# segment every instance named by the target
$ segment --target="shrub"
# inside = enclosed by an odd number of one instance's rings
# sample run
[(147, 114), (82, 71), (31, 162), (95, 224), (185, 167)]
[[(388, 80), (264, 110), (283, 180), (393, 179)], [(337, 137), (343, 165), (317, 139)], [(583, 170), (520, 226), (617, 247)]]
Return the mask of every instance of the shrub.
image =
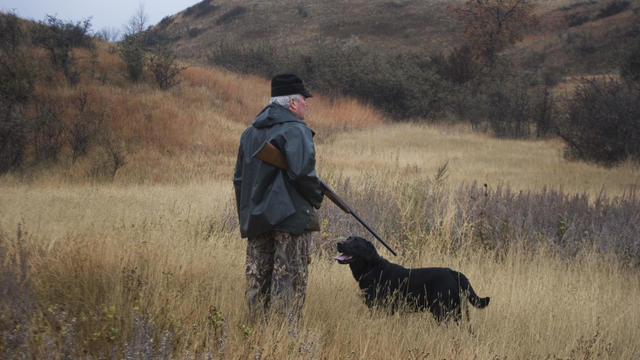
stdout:
[(196, 27), (192, 27), (188, 29), (187, 33), (190, 38), (196, 37), (201, 34), (204, 30), (200, 28)]
[(217, 25), (220, 25), (228, 23), (232, 21), (236, 18), (247, 12), (249, 10), (245, 7), (240, 6), (236, 6), (230, 10), (219, 17), (216, 22)]
[(599, 19), (615, 15), (626, 10), (630, 5), (629, 1), (613, 0), (606, 6), (599, 11), (598, 15), (596, 15), (596, 19)]
[(25, 148), (27, 141), (27, 131), (28, 123), (25, 119), (25, 109), (32, 95), (35, 77), (23, 52), (23, 38), (24, 34), (16, 16), (12, 14), (0, 14), (0, 174), (17, 167), (21, 165), (25, 154)]
[(640, 91), (613, 79), (603, 81), (589, 80), (577, 88), (573, 97), (568, 103), (567, 116), (559, 125), (558, 131), (566, 146), (565, 154), (568, 158), (577, 159), (593, 162), (607, 166), (612, 166), (630, 157), (640, 162)]
[(568, 26), (570, 27), (574, 27), (579, 26), (591, 20), (590, 19), (589, 17), (583, 14), (568, 14), (566, 15), (565, 16), (565, 20)]
[(625, 57), (621, 66), (620, 73), (621, 77), (626, 80), (631, 82), (640, 83), (640, 44), (635, 46), (627, 57)]
[(570, 34), (567, 38), (567, 43), (580, 55), (587, 55), (594, 54), (598, 49), (595, 41), (592, 35), (588, 33), (581, 32)]
[(125, 63), (128, 77), (131, 81), (136, 82), (142, 79), (144, 71), (144, 66), (146, 59), (146, 55), (144, 39), (144, 33), (139, 33), (126, 36), (124, 40), (120, 42), (118, 49), (120, 56)]
[(536, 136), (539, 138), (550, 136), (555, 128), (555, 116), (556, 109), (554, 105), (552, 96), (547, 87), (544, 87), (534, 104), (534, 120), (536, 131)]
[(155, 50), (149, 58), (147, 65), (149, 69), (154, 76), (154, 78), (157, 84), (161, 89), (165, 90), (177, 84), (177, 75), (186, 68), (177, 64), (176, 63), (176, 55), (166, 47), (162, 47)]
[(214, 12), (218, 10), (220, 6), (211, 4), (211, 0), (204, 0), (196, 4), (187, 8), (184, 13), (187, 16), (201, 17)]
[(453, 49), (449, 54), (439, 54), (433, 57), (437, 66), (439, 75), (445, 79), (456, 84), (463, 84), (471, 80), (476, 76), (480, 69), (480, 65), (475, 61), (471, 49), (467, 46), (462, 46)]
[(492, 71), (484, 74), (461, 86), (456, 87), (455, 95), (448, 99), (449, 108), (461, 118), (466, 119), (471, 122), (473, 129), (477, 131), (489, 132), (498, 137), (517, 138), (529, 138), (533, 136), (544, 137), (549, 135), (554, 126), (554, 119), (553, 98), (544, 85), (542, 79), (538, 79), (535, 75), (512, 73), (508, 66), (499, 66)]
[(64, 144), (65, 126), (60, 104), (52, 99), (46, 98), (40, 98), (35, 105), (35, 116), (30, 127), (30, 144), (33, 148), (34, 160), (37, 162), (56, 162)]
[(45, 23), (41, 22), (39, 26), (34, 27), (32, 33), (32, 40), (34, 44), (43, 48), (49, 52), (51, 64), (60, 68), (65, 76), (72, 85), (79, 81), (79, 73), (76, 67), (76, 62), (71, 50), (75, 47), (82, 47), (90, 49), (94, 47), (93, 39), (89, 34), (91, 26), (90, 19), (86, 19), (77, 23), (65, 22), (53, 16), (48, 15)]
[(158, 27), (163, 30), (167, 28), (168, 26), (174, 22), (174, 18), (170, 16), (166, 16), (161, 19), (162, 20), (158, 23)]
[(500, 82), (494, 85), (496, 87), (489, 93), (488, 100), (488, 111), (487, 116), (490, 128), (495, 136), (502, 137), (525, 138), (530, 136), (530, 108), (531, 106), (526, 87), (517, 79), (512, 81)]
[(269, 77), (279, 72), (289, 71), (298, 73), (310, 86), (318, 91), (334, 96), (348, 95), (373, 104), (387, 113), (400, 118), (415, 117), (425, 117), (442, 110), (444, 100), (450, 87), (438, 73), (437, 66), (426, 53), (415, 51), (388, 53), (365, 46), (356, 39), (349, 39), (315, 47), (306, 51), (283, 49), (265, 42), (252, 45), (240, 44), (232, 39), (227, 39), (217, 43), (210, 54), (209, 61), (233, 71), (256, 74)]
[(80, 157), (86, 155), (90, 147), (96, 143), (99, 138), (103, 133), (103, 127), (104, 113), (94, 110), (89, 103), (89, 94), (85, 91), (81, 91), (76, 101), (77, 107), (77, 113), (69, 127), (67, 141), (71, 150), (72, 162), (74, 162)]

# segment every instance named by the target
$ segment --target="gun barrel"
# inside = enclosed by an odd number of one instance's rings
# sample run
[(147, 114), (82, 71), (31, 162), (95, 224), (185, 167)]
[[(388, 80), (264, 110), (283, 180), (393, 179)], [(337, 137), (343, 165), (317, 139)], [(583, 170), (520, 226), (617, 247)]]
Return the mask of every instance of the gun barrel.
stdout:
[[(351, 215), (361, 224), (379, 241), (395, 256), (397, 256), (396, 252), (365, 222), (326, 184), (320, 179), (318, 179), (324, 190), (325, 195), (337, 206), (346, 213)], [(284, 170), (288, 170), (288, 164), (283, 154), (274, 145), (267, 141), (264, 146), (252, 156), (269, 164)]]

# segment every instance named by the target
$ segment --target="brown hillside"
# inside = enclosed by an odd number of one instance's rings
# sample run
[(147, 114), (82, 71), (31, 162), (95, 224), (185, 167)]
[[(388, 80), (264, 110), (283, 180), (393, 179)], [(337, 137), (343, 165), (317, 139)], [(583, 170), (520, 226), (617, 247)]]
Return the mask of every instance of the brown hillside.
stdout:
[(309, 47), (352, 37), (371, 44), (394, 48), (403, 47), (442, 47), (454, 40), (456, 25), (448, 15), (446, 9), (449, 1), (368, 1), (364, 0), (319, 2), (306, 0), (300, 1), (285, 0), (275, 1), (235, 0), (224, 2), (205, 0), (171, 17), (164, 18), (153, 30), (171, 40), (182, 57), (206, 62), (209, 46), (218, 41), (232, 39), (240, 43), (261, 42), (266, 41), (277, 44), (287, 44), (297, 47)]
[[(431, 52), (445, 51), (461, 43), (461, 27), (449, 9), (463, 1), (455, 0), (420, 1), (414, 0), (363, 0), (339, 1), (281, 0), (277, 1), (233, 0), (224, 2), (205, 0), (171, 17), (167, 17), (153, 28), (154, 35), (169, 40), (182, 58), (205, 64), (215, 45), (222, 41), (237, 45), (266, 44), (286, 44), (295, 48), (307, 48), (356, 37), (360, 42), (386, 49), (425, 49)], [(536, 11), (540, 19), (540, 26), (529, 34), (515, 51), (526, 68), (543, 67), (561, 71), (565, 75), (604, 73), (613, 71), (630, 45), (637, 41), (640, 30), (640, 0), (585, 1), (579, 0), (546, 1), (535, 0)]]

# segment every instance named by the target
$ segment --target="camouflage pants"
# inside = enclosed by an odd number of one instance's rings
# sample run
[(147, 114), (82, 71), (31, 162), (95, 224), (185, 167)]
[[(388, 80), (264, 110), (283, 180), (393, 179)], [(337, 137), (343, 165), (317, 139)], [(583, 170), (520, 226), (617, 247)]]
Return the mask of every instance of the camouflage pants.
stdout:
[(273, 230), (255, 237), (249, 237), (246, 255), (246, 292), (251, 318), (255, 317), (260, 310), (273, 309), (277, 314), (286, 316), (290, 322), (296, 322), (304, 303), (308, 277), (309, 251), (312, 236), (312, 232), (306, 232), (298, 237), (286, 232)]

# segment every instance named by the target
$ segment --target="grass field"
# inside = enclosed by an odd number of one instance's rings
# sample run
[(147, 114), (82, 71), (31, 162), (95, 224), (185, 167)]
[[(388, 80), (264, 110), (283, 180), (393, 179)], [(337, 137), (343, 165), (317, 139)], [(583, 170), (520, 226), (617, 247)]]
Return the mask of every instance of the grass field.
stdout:
[[(108, 358), (174, 358), (425, 359), (559, 358), (564, 359), (636, 359), (640, 354), (640, 313), (637, 309), (640, 285), (637, 269), (626, 267), (615, 257), (586, 249), (568, 260), (543, 248), (533, 253), (511, 249), (499, 255), (484, 248), (452, 252), (429, 245), (437, 238), (415, 234), (420, 247), (391, 260), (410, 266), (448, 266), (465, 272), (480, 296), (492, 296), (491, 304), (484, 310), (471, 309), (470, 325), (436, 324), (429, 314), (386, 315), (368, 312), (358, 295), (358, 288), (347, 267), (333, 262), (334, 251), (322, 249), (315, 253), (311, 265), (307, 300), (298, 337), (290, 337), (286, 327), (276, 320), (263, 327), (247, 324), (244, 297), (244, 244), (236, 227), (229, 165), (217, 171), (229, 177), (174, 184), (75, 184), (40, 180), (27, 184), (7, 176), (0, 185), (0, 222), (3, 262), (3, 324), (10, 335), (0, 346), (0, 352), (17, 347), (28, 358), (100, 356)], [(414, 183), (434, 176), (439, 166), (448, 161), (447, 189), (472, 180), (532, 191), (547, 186), (563, 188), (566, 192), (608, 193), (614, 196), (638, 188), (638, 169), (628, 165), (608, 170), (562, 160), (560, 146), (554, 141), (522, 142), (499, 140), (473, 134), (466, 129), (407, 125), (383, 125), (344, 133), (334, 132), (318, 145), (320, 175), (350, 179), (354, 185), (373, 179), (393, 197), (396, 181)], [(334, 232), (317, 235), (316, 242), (329, 242), (342, 235)], [(393, 246), (403, 246), (394, 237), (387, 239)], [(382, 248), (382, 256), (391, 256)]]
[[(297, 335), (292, 335), (286, 325), (274, 318), (266, 324), (248, 323), (244, 291), (245, 240), (240, 238), (231, 183), (239, 136), (268, 100), (269, 80), (202, 66), (190, 66), (178, 75), (179, 83), (165, 91), (159, 90), (148, 72), (143, 82), (131, 83), (114, 44), (100, 42), (95, 49), (74, 49), (72, 53), (79, 77), (71, 83), (41, 47), (25, 44), (25, 59), (34, 81), (28, 102), (16, 108), (12, 119), (31, 135), (15, 148), (21, 162), (0, 175), (0, 359), (574, 359), (640, 359), (640, 197), (640, 168), (631, 161), (609, 169), (563, 159), (563, 144), (557, 139), (522, 141), (491, 138), (463, 126), (389, 122), (378, 110), (348, 98), (329, 98), (313, 91), (307, 121), (316, 132), (317, 173), (400, 253), (394, 258), (382, 247), (380, 254), (406, 266), (447, 266), (466, 273), (479, 296), (491, 296), (491, 304), (484, 310), (470, 309), (470, 323), (437, 325), (430, 314), (386, 314), (366, 309), (349, 269), (334, 262), (336, 240), (352, 234), (367, 236), (362, 227), (326, 200), (321, 209), (322, 230), (315, 235), (307, 298)], [(423, 29), (426, 23), (443, 27), (449, 35), (402, 36), (406, 41), (447, 46), (455, 24), (436, 15), (445, 10), (443, 1), (425, 4), (402, 1), (329, 5), (301, 1), (269, 16), (297, 16), (291, 26), (315, 33), (334, 33), (353, 21), (352, 10), (370, 11), (392, 30), (411, 13), (411, 25)], [(600, 7), (596, 2), (538, 1), (540, 14), (568, 5)], [(561, 36), (542, 34), (540, 47), (566, 42)], [(401, 41), (383, 30), (380, 44)], [(365, 20), (355, 23), (367, 29), (386, 29)], [(195, 9), (214, 11), (219, 7), (202, 1)], [(244, 19), (262, 15), (252, 4)], [(225, 3), (217, 16), (243, 2)], [(559, 84), (557, 91), (569, 91), (570, 81)], [(260, 29), (255, 39), (274, 35)], [(210, 26), (204, 17), (190, 24)], [(178, 22), (180, 32), (196, 33)], [(556, 66), (564, 64), (551, 56), (547, 59)], [(323, 29), (312, 25), (322, 19)], [(223, 26), (243, 26), (234, 21)]]

